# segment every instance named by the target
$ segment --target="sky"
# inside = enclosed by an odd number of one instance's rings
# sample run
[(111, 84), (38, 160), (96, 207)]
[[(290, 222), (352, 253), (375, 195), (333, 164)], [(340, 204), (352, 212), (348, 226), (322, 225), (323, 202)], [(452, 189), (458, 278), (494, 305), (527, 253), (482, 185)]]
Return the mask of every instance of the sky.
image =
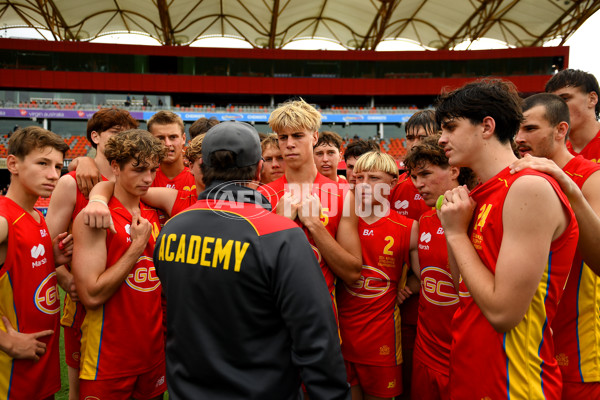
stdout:
[[(569, 68), (579, 69), (592, 73), (600, 80), (600, 53), (597, 49), (597, 42), (600, 35), (600, 11), (591, 16), (564, 44), (570, 47)], [(146, 36), (136, 35), (108, 35), (96, 39), (91, 42), (130, 44), (137, 44), (156, 45), (159, 43), (154, 39)], [(326, 40), (300, 40), (286, 45), (284, 49), (310, 49), (341, 50), (345, 49), (340, 45)], [(239, 47), (252, 48), (249, 44), (240, 40), (225, 38), (203, 39), (192, 44), (193, 47)], [(387, 41), (381, 43), (376, 50), (386, 51), (409, 50), (424, 50), (418, 44), (405, 41)], [(0, 37), (40, 37), (34, 30), (17, 29), (0, 30)], [(495, 40), (484, 39), (469, 45), (470, 49), (502, 48), (506, 46)], [(465, 49), (468, 43), (457, 45), (457, 49)], [(555, 45), (559, 42), (556, 40), (545, 45)]]

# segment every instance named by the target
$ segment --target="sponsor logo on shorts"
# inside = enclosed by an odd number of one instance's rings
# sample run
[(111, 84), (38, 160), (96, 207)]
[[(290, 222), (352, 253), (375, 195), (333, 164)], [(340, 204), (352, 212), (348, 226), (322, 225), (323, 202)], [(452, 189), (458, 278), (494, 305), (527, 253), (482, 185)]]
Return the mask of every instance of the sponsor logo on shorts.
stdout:
[(387, 387), (388, 389), (392, 389), (396, 387), (396, 379), (395, 379), (392, 381), (388, 382), (388, 386)]
[(566, 354), (562, 353), (561, 353), (557, 355), (556, 354), (555, 358), (559, 366), (568, 366), (569, 364), (569, 358)]
[(390, 347), (386, 345), (384, 345), (379, 348), (379, 355), (385, 356), (390, 354)]
[(165, 377), (164, 375), (160, 377), (157, 381), (155, 387), (159, 387), (163, 385), (165, 382)]
[(34, 302), (37, 309), (43, 313), (51, 315), (60, 312), (60, 302), (58, 294), (56, 276), (56, 272), (53, 271), (44, 279), (36, 289), (34, 297)]

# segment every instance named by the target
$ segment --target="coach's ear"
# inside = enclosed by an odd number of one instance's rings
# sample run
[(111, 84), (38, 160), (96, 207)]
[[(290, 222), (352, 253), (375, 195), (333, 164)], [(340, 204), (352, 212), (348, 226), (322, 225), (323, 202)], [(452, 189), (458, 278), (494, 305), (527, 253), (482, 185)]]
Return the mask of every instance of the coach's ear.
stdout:
[(481, 124), (482, 130), (482, 136), (484, 139), (488, 139), (493, 136), (494, 136), (495, 128), (495, 121), (492, 117), (488, 116), (486, 116), (483, 120)]

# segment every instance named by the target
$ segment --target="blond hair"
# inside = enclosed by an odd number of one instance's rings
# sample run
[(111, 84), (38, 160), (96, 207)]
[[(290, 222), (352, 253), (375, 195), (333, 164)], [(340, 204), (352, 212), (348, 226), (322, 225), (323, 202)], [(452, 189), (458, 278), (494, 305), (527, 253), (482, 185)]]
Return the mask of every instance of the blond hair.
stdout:
[(399, 170), (396, 162), (392, 156), (378, 151), (372, 151), (366, 153), (359, 157), (354, 167), (354, 174), (362, 172), (370, 172), (381, 171), (386, 173), (397, 179), (399, 175)]
[(202, 149), (202, 143), (206, 133), (201, 133), (193, 138), (188, 144), (187, 149), (186, 147), (185, 155), (191, 165), (198, 159), (202, 157), (201, 151)]
[(318, 131), (321, 125), (321, 114), (313, 107), (300, 98), (299, 100), (294, 100), (286, 102), (281, 105), (271, 113), (268, 122), (271, 129), (276, 133), (278, 133), (287, 128), (298, 130)]

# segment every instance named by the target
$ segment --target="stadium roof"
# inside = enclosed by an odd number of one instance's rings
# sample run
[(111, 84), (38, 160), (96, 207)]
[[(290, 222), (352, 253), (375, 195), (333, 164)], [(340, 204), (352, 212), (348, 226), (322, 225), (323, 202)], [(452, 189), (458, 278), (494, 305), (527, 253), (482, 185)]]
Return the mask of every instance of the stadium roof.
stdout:
[(429, 48), (450, 49), (463, 41), (490, 38), (505, 42), (512, 46), (540, 46), (550, 39), (561, 38), (561, 45), (588, 18), (600, 8), (600, 1), (594, 0), (321, 0), (0, 0), (0, 29), (27, 27), (50, 30), (55, 40), (89, 40), (114, 33), (135, 32), (148, 34), (164, 45), (188, 45), (199, 39), (220, 36), (240, 38), (259, 48), (280, 48), (291, 41), (308, 38), (325, 39), (339, 43), (349, 49), (371, 50), (386, 39), (408, 39)]

